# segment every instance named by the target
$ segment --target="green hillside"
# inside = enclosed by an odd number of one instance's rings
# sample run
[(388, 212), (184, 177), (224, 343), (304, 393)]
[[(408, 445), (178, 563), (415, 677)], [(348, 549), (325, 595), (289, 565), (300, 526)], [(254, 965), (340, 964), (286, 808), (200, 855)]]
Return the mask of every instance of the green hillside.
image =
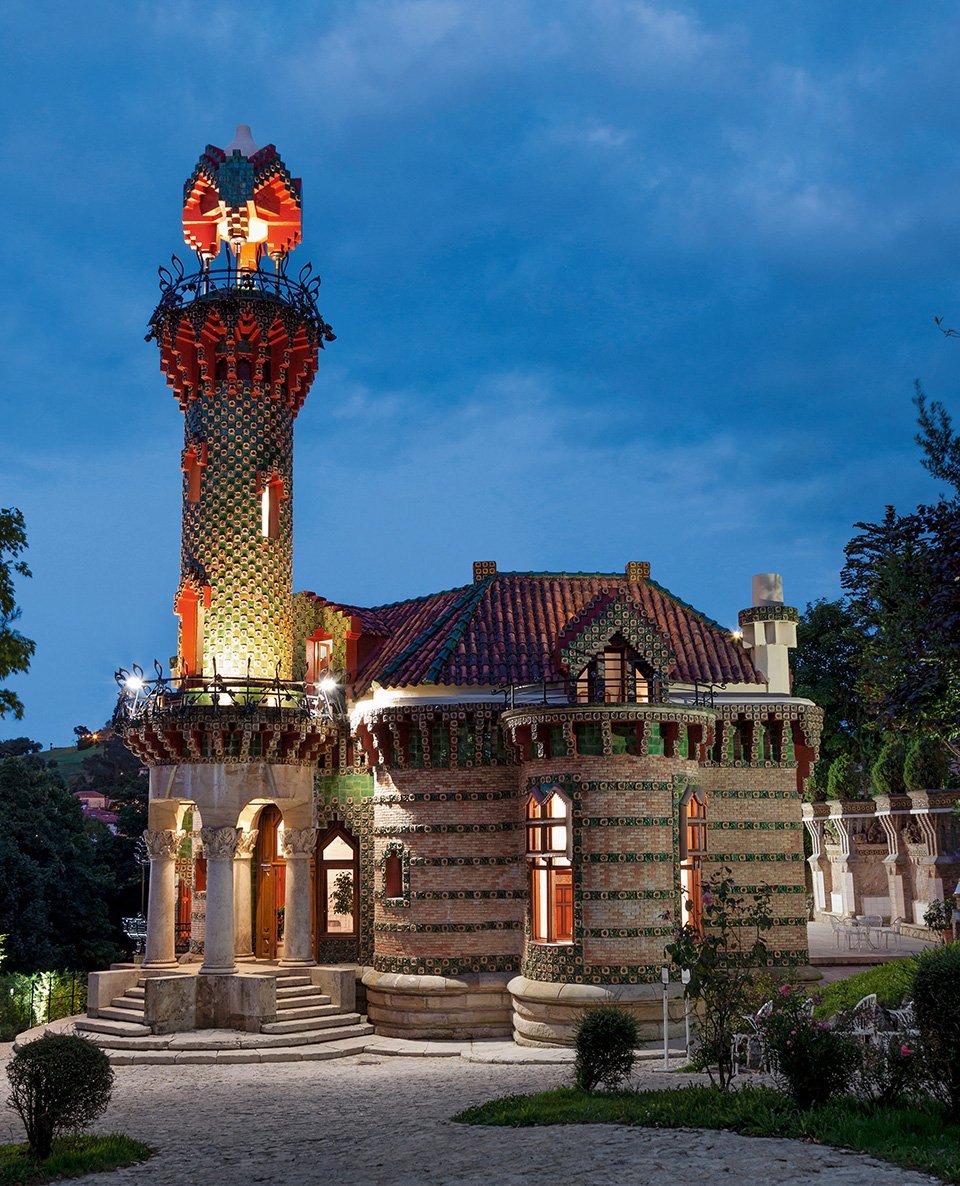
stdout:
[(71, 746), (59, 747), (42, 751), (37, 756), (48, 762), (53, 762), (65, 783), (69, 784), (76, 776), (82, 773), (82, 764), (87, 757), (104, 752), (105, 746), (96, 744), (80, 751), (75, 745)]

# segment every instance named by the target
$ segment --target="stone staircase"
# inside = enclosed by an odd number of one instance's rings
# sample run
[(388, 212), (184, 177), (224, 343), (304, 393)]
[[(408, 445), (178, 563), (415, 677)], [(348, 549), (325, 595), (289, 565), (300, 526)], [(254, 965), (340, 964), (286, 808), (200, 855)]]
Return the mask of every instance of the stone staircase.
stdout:
[(111, 1001), (110, 1006), (100, 1008), (98, 1018), (83, 1017), (75, 1020), (75, 1029), (105, 1050), (112, 1063), (253, 1062), (293, 1061), (342, 1057), (362, 1052), (374, 1030), (358, 1013), (341, 1011), (328, 996), (321, 993), (308, 975), (277, 973), (277, 1021), (262, 1023), (260, 1033), (226, 1030), (202, 1030), (156, 1035), (145, 1022), (145, 978)]

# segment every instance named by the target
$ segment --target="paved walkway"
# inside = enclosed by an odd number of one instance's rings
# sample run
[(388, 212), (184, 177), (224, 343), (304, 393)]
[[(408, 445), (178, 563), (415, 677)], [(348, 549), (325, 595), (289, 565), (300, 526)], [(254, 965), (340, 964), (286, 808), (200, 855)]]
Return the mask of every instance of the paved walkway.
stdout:
[[(748, 1138), (721, 1132), (689, 1132), (596, 1125), (526, 1129), (478, 1128), (451, 1123), (450, 1116), (464, 1107), (501, 1095), (548, 1089), (569, 1082), (571, 1069), (567, 1063), (468, 1061), (463, 1057), (388, 1057), (369, 1053), (334, 1062), (251, 1065), (117, 1067), (113, 1104), (96, 1127), (102, 1131), (122, 1131), (157, 1147), (158, 1154), (143, 1166), (77, 1180), (92, 1186), (209, 1186), (275, 1183), (287, 1186), (538, 1186), (667, 1186), (717, 1178), (741, 1186), (801, 1186), (920, 1186), (933, 1180), (857, 1155), (792, 1141)], [(635, 1081), (639, 1087), (680, 1086), (681, 1076), (654, 1071), (645, 1062)], [(0, 1141), (22, 1139), (17, 1117), (0, 1107)], [(4, 1065), (11, 1048), (0, 1047)], [(698, 1077), (682, 1075), (684, 1085)]]

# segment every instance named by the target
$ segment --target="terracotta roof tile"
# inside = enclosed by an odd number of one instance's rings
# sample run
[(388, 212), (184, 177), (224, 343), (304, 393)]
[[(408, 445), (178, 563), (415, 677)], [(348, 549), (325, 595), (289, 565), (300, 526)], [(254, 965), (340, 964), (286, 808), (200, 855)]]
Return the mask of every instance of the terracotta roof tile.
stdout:
[(641, 605), (644, 616), (666, 637), (673, 655), (670, 677), (681, 682), (722, 683), (762, 683), (745, 652), (722, 626), (696, 611), (653, 580), (630, 582), (622, 574), (498, 573), (473, 584), (408, 601), (370, 608), (327, 603), (360, 619), (365, 632), (387, 638), (361, 675), (361, 683), (395, 687), (431, 683), (450, 685), (516, 684), (562, 680), (565, 675), (559, 665), (558, 639), (571, 620), (605, 591)]

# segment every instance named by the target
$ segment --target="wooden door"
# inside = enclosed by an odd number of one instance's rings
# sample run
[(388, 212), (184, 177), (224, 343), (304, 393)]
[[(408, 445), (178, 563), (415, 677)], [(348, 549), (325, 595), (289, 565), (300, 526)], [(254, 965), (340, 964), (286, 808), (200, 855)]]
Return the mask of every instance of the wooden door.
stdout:
[(285, 895), (285, 863), (280, 853), (278, 833), (282, 818), (280, 811), (271, 805), (263, 808), (258, 821), (258, 834), (256, 846), (256, 867), (255, 950), (257, 959), (274, 960), (278, 958), (278, 949), (283, 937), (283, 918)]

